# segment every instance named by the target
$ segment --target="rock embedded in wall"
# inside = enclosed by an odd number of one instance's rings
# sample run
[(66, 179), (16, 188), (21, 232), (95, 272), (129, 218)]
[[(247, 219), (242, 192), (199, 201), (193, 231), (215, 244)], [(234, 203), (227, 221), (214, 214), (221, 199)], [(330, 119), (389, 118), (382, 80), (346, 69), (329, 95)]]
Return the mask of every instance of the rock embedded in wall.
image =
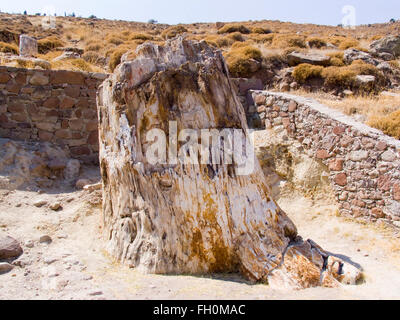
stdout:
[[(208, 46), (205, 42), (193, 42), (179, 38), (168, 41), (164, 47), (148, 43), (138, 47), (136, 60), (122, 63), (110, 78), (104, 82), (98, 93), (100, 148), (100, 162), (103, 185), (103, 211), (104, 229), (109, 251), (121, 261), (141, 271), (162, 274), (203, 274), (215, 272), (241, 272), (246, 278), (256, 281), (268, 281), (273, 279), (278, 284), (289, 279), (290, 286), (300, 288), (322, 285), (321, 276), (326, 271), (328, 255), (310, 243), (302, 240), (292, 222), (271, 197), (271, 193), (258, 162), (254, 161), (254, 170), (245, 175), (239, 175), (234, 164), (197, 164), (171, 160), (170, 156), (159, 162), (150, 162), (147, 156), (152, 146), (146, 135), (156, 129), (168, 133), (164, 150), (180, 149), (183, 143), (176, 145), (170, 121), (176, 121), (177, 132), (188, 128), (193, 130), (234, 128), (244, 132), (247, 128), (245, 113), (235, 93), (221, 52)], [(306, 268), (313, 268), (313, 273), (301, 274)], [(333, 274), (329, 274), (333, 282), (338, 284)], [(179, 155), (184, 158), (188, 152)]]

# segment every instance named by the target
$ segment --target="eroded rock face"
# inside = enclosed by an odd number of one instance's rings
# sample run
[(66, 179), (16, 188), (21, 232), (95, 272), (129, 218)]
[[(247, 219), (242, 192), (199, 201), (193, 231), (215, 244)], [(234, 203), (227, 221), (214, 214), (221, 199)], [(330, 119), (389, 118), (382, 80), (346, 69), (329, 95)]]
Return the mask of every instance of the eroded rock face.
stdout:
[(400, 56), (400, 36), (389, 36), (376, 41), (375, 41), (370, 45), (372, 53), (377, 54), (384, 53), (388, 53), (396, 57)]
[[(148, 43), (137, 48), (137, 60), (121, 64), (110, 78), (104, 82), (98, 93), (98, 102), (100, 125), (100, 159), (103, 183), (103, 220), (109, 251), (121, 261), (144, 272), (164, 274), (180, 273), (189, 274), (201, 274), (215, 272), (240, 272), (250, 280), (265, 281), (279, 269), (282, 279), (290, 278), (295, 287), (307, 287), (321, 284), (321, 275), (325, 270), (324, 257), (307, 245), (302, 251), (296, 250), (296, 259), (283, 260), (287, 252), (294, 256), (292, 247), (305, 245), (292, 222), (270, 196), (271, 192), (258, 162), (251, 174), (239, 176), (232, 165), (187, 165), (179, 161), (175, 164), (150, 164), (145, 156), (150, 146), (145, 134), (154, 127), (169, 133), (169, 121), (176, 121), (178, 132), (183, 129), (221, 129), (226, 128), (247, 129), (244, 111), (229, 80), (227, 68), (221, 52), (211, 48), (204, 42), (191, 42), (179, 38), (167, 42), (165, 48)], [(293, 268), (302, 270), (310, 265), (314, 268), (313, 279), (305, 283), (292, 275)], [(175, 145), (168, 135), (166, 140), (169, 147)]]
[(330, 57), (325, 55), (319, 54), (308, 54), (296, 52), (291, 52), (293, 53), (288, 54), (288, 62), (290, 66), (295, 66), (302, 63), (306, 63), (316, 65), (326, 66), (329, 64), (330, 58)]

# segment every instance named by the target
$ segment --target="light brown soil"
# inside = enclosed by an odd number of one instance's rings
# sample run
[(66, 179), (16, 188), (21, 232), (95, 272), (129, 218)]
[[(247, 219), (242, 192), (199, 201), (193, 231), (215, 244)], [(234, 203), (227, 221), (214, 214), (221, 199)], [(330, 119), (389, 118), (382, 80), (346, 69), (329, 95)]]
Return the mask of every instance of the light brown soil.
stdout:
[[(90, 195), (83, 191), (73, 191), (53, 190), (45, 194), (27, 191), (12, 191), (0, 190), (0, 235), (10, 235), (22, 242), (24, 253), (18, 260), (27, 265), (23, 268), (17, 266), (9, 273), (0, 275), (0, 299), (254, 299), (400, 299), (400, 247), (397, 231), (381, 225), (367, 226), (335, 215), (336, 208), (315, 203), (305, 198), (281, 199), (280, 204), (289, 214), (299, 228), (299, 232), (305, 239), (310, 238), (332, 253), (344, 255), (365, 269), (365, 282), (357, 286), (346, 286), (336, 289), (316, 288), (299, 291), (280, 290), (263, 285), (253, 285), (244, 281), (237, 275), (216, 275), (208, 277), (182, 276), (144, 275), (116, 263), (105, 253), (101, 227), (101, 208), (89, 204), (89, 201), (99, 201), (95, 194)], [(63, 210), (55, 212), (47, 207), (37, 208), (32, 204), (39, 199), (44, 199), (50, 204), (57, 201), (62, 202)], [(38, 240), (42, 235), (49, 235), (54, 241), (50, 244), (40, 244)], [(30, 249), (25, 244), (30, 240), (34, 241), (34, 247)]]

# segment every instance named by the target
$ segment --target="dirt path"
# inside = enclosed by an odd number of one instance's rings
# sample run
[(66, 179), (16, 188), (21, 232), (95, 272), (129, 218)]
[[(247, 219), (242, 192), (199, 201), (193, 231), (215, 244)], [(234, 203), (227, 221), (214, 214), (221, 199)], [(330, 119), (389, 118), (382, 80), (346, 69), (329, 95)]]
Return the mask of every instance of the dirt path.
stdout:
[[(23, 267), (16, 267), (9, 273), (0, 275), (0, 299), (400, 299), (400, 248), (399, 241), (389, 229), (377, 226), (366, 226), (335, 216), (335, 207), (321, 206), (303, 198), (292, 200), (281, 200), (281, 204), (295, 222), (304, 238), (312, 238), (328, 251), (345, 255), (365, 269), (366, 282), (357, 286), (348, 286), (337, 289), (317, 288), (299, 291), (276, 290), (264, 285), (251, 285), (235, 275), (218, 275), (214, 277), (173, 276), (142, 275), (135, 271), (115, 263), (105, 253), (101, 236), (101, 210), (86, 203), (90, 198), (84, 191), (60, 193), (54, 189), (52, 193), (40, 194), (36, 192), (0, 190), (0, 235), (10, 235), (20, 241), (25, 252), (18, 260)], [(47, 207), (55, 202), (60, 202), (64, 209), (56, 212)], [(48, 235), (53, 239), (50, 244), (38, 243), (42, 235)], [(39, 200), (44, 200), (47, 204), (40, 208), (35, 207), (34, 203)]]

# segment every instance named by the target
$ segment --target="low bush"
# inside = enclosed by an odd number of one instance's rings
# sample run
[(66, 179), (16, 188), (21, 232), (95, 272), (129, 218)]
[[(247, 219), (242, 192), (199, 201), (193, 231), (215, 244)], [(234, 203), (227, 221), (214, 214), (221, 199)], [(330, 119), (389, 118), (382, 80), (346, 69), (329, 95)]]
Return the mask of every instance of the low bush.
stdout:
[(210, 35), (203, 39), (206, 41), (206, 42), (216, 47), (222, 48), (225, 47), (230, 47), (234, 42), (235, 41), (227, 37), (225, 37), (214, 35)]
[(322, 66), (317, 66), (309, 64), (300, 64), (295, 68), (293, 72), (293, 76), (296, 81), (300, 83), (304, 83), (308, 80), (314, 78), (321, 78), (322, 73), (324, 69)]
[(129, 39), (132, 40), (142, 40), (144, 41), (153, 40), (153, 37), (150, 35), (143, 33), (135, 33), (131, 35), (130, 35)]
[(275, 34), (271, 33), (269, 34), (251, 34), (250, 33), (249, 38), (257, 43), (260, 43), (268, 45), (271, 44), (274, 38)]
[(19, 54), (18, 53), (18, 49), (16, 45), (11, 44), (3, 42), (0, 42), (0, 52), (5, 53)]
[(225, 55), (226, 61), (230, 72), (233, 76), (238, 77), (248, 77), (252, 73), (252, 69), (255, 61), (250, 61), (253, 59), (258, 61), (262, 61), (262, 55), (259, 49), (252, 46), (246, 45), (248, 46), (241, 46), (233, 48)]
[(400, 139), (400, 110), (398, 110), (388, 115), (382, 116), (372, 116), (368, 121), (368, 125), (369, 125), (378, 129), (382, 131), (386, 134), (391, 136), (397, 139)]
[(306, 45), (305, 38), (302, 36), (290, 34), (276, 34), (271, 44), (271, 47), (278, 48), (286, 48), (291, 47), (302, 48), (306, 48)]
[(260, 27), (254, 27), (252, 28), (251, 29), (251, 33), (260, 34), (269, 34), (273, 32), (269, 29)]
[(41, 54), (45, 54), (48, 52), (60, 47), (64, 47), (64, 43), (59, 39), (56, 37), (52, 36), (42, 39), (38, 40), (38, 52)]
[(310, 48), (317, 48), (319, 49), (327, 46), (327, 42), (324, 40), (320, 38), (314, 37), (310, 38), (308, 38), (307, 41)]
[(109, 66), (110, 71), (113, 72), (117, 66), (121, 63), (121, 59), (124, 54), (130, 50), (127, 48), (120, 48), (115, 50), (114, 50), (110, 57)]
[(218, 30), (218, 34), (221, 34), (238, 32), (242, 34), (249, 34), (251, 33), (250, 29), (243, 25), (229, 24), (227, 24), (220, 29)]
[(359, 46), (359, 41), (358, 41), (354, 39), (347, 39), (343, 41), (339, 44), (339, 49), (344, 50), (351, 48), (354, 48)]
[(180, 34), (182, 34), (189, 31), (184, 26), (178, 25), (176, 26), (174, 26), (170, 27), (162, 32), (161, 35), (164, 39), (170, 39), (175, 37)]
[(235, 32), (230, 34), (226, 37), (226, 38), (234, 42), (241, 42), (245, 41), (245, 37), (240, 33), (239, 32)]

